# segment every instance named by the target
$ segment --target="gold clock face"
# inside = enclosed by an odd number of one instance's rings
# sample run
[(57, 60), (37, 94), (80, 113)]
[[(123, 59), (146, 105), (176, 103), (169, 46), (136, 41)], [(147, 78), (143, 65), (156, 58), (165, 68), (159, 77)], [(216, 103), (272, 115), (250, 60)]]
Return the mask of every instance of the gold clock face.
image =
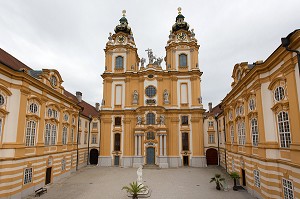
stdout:
[(177, 34), (177, 39), (181, 41), (185, 40), (187, 36), (186, 33), (181, 32)]
[(125, 42), (125, 37), (123, 36), (118, 36), (117, 39), (118, 42), (121, 43)]

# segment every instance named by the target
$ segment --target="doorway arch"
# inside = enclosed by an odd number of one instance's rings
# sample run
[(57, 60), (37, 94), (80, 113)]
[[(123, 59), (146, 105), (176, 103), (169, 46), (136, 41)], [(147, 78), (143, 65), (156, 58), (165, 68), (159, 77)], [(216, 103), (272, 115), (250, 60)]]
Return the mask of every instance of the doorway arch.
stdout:
[(218, 152), (217, 150), (213, 148), (209, 148), (206, 152), (206, 155), (207, 165), (218, 165)]
[(96, 164), (98, 164), (98, 155), (99, 153), (97, 149), (91, 149), (90, 154), (90, 164), (98, 165)]
[(147, 151), (147, 159), (146, 157), (147, 161), (147, 165), (154, 165), (155, 163), (155, 148), (153, 147), (148, 147), (146, 151)]

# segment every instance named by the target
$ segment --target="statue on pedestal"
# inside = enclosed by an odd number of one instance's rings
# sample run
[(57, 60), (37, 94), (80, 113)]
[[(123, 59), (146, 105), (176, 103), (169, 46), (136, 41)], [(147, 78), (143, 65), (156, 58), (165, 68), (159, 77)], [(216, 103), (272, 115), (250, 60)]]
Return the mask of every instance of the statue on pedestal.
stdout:
[(144, 166), (140, 165), (137, 171), (137, 181), (138, 185), (143, 184), (142, 173), (142, 167)]
[(138, 103), (138, 94), (137, 90), (134, 90), (133, 97), (133, 102), (131, 103), (136, 104)]
[(161, 125), (165, 125), (165, 116), (164, 115), (160, 115), (160, 123)]
[(142, 123), (142, 118), (139, 114), (139, 116), (137, 116), (137, 125), (141, 125)]

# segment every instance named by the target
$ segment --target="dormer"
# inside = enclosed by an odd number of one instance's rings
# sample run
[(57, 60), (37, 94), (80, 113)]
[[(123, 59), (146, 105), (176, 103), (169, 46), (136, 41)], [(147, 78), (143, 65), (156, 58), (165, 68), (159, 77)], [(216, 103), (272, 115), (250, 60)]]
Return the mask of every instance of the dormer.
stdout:
[(63, 93), (64, 88), (63, 87), (62, 85), (63, 81), (61, 77), (61, 76), (57, 70), (53, 69), (43, 69), (41, 75), (40, 74), (41, 80), (41, 81), (53, 89), (59, 92), (59, 93)]

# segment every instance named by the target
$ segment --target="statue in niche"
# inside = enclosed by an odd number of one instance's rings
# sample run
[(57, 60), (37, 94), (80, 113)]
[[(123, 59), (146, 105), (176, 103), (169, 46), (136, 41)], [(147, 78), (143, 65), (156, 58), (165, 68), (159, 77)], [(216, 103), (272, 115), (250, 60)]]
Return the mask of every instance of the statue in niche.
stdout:
[(134, 90), (133, 97), (133, 104), (137, 104), (138, 102), (138, 94), (137, 90)]
[(142, 118), (139, 114), (139, 116), (137, 116), (137, 125), (141, 125), (142, 123)]
[(165, 104), (169, 104), (169, 94), (167, 90), (168, 89), (165, 89), (163, 95), (164, 102)]
[(164, 115), (160, 115), (160, 123), (161, 125), (165, 125), (165, 116)]

